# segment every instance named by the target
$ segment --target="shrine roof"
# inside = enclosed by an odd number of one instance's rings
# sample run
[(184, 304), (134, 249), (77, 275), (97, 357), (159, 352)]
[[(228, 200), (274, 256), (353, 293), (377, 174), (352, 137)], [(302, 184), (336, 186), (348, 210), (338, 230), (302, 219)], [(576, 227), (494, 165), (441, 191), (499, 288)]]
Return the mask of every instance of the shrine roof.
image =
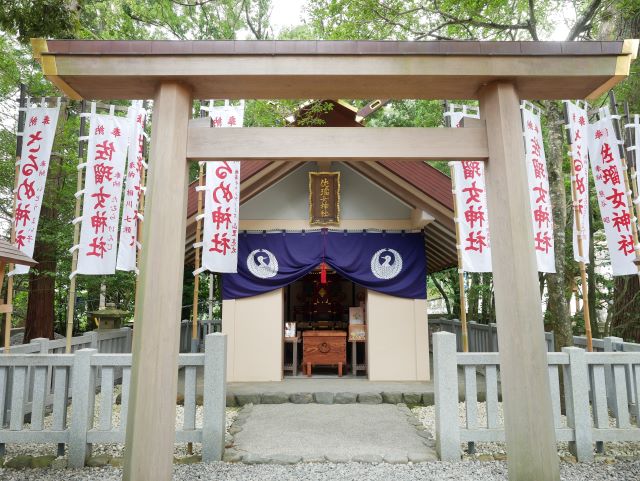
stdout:
[(160, 81), (175, 80), (190, 84), (195, 98), (394, 98), (473, 99), (482, 85), (495, 80), (508, 80), (515, 83), (522, 98), (541, 99), (589, 98), (598, 96), (626, 77), (638, 48), (637, 40), (606, 42), (505, 42), (449, 41), (182, 41), (51, 40), (33, 39), (34, 57), (41, 61), (44, 74), (72, 98), (101, 99), (119, 99), (152, 98)]
[(460, 40), (414, 41), (326, 40), (151, 40), (47, 40), (48, 54), (73, 55), (124, 55), (129, 56), (152, 55), (402, 55), (490, 55), (511, 56), (515, 55), (532, 56), (582, 55), (618, 55), (623, 53), (624, 41), (584, 41), (578, 42), (546, 41), (468, 41)]
[(24, 254), (17, 248), (10, 243), (0, 238), (0, 262), (17, 264), (22, 265), (33, 266), (37, 264), (35, 260), (28, 256)]

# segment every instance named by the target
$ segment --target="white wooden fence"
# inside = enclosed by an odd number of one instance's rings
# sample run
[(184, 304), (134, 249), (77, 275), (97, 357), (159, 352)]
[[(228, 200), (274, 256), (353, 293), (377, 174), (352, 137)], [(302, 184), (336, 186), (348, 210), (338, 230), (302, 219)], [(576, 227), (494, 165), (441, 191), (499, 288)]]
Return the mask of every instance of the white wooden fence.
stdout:
[[(96, 349), (82, 348), (71, 354), (15, 354), (0, 356), (0, 457), (8, 443), (58, 443), (59, 448), (68, 445), (69, 466), (82, 467), (91, 452), (92, 443), (124, 443), (128, 408), (131, 372), (131, 354), (101, 354)], [(176, 431), (176, 442), (202, 443), (202, 461), (220, 460), (224, 449), (226, 382), (226, 337), (221, 334), (211, 334), (206, 337), (205, 354), (179, 354), (178, 369), (184, 369), (184, 422)], [(196, 425), (197, 369), (204, 369), (203, 410), (203, 426)], [(114, 417), (115, 393), (119, 371), (121, 375), (121, 395), (120, 420), (117, 424)], [(25, 414), (30, 411), (30, 424), (25, 424)], [(30, 402), (25, 402), (27, 393), (31, 393)], [(7, 398), (10, 402), (5, 411), (4, 403)], [(96, 411), (96, 399), (100, 400)], [(101, 391), (97, 395), (98, 384)]]
[[(569, 441), (569, 448), (579, 461), (592, 461), (594, 454), (594, 443), (602, 443), (610, 441), (640, 441), (640, 352), (586, 352), (581, 348), (569, 347), (560, 352), (548, 352), (548, 365), (557, 441)], [(460, 459), (461, 442), (505, 442), (504, 426), (499, 422), (499, 353), (456, 353), (456, 339), (452, 333), (438, 332), (433, 334), (436, 423), (436, 447), (441, 460), (454, 461)], [(479, 423), (477, 382), (479, 371), (483, 371), (486, 388), (486, 422)], [(463, 371), (466, 422), (461, 426), (458, 420), (458, 368)], [(563, 371), (566, 417), (564, 421), (561, 415), (559, 369)], [(608, 338), (604, 342), (616, 344), (616, 339)], [(526, 372), (522, 381), (526, 384)]]

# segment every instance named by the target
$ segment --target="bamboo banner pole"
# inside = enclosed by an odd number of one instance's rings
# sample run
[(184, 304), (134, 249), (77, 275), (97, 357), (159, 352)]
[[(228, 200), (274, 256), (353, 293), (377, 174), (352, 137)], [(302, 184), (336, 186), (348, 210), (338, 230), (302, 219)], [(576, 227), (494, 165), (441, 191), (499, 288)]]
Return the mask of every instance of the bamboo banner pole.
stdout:
[[(80, 130), (79, 133), (78, 152), (77, 184), (75, 209), (74, 214), (74, 219), (79, 219), (81, 215), (82, 203), (82, 195), (78, 194), (82, 191), (83, 185), (83, 169), (80, 165), (83, 163), (84, 151), (84, 141), (83, 137), (85, 136), (86, 117), (81, 115), (85, 113), (86, 105), (86, 101), (82, 100), (81, 105)], [(76, 281), (77, 275), (73, 275), (70, 280), (67, 311), (66, 338), (66, 342), (65, 353), (71, 353), (71, 342), (73, 334), (73, 328), (76, 294)], [(74, 232), (73, 245), (78, 246), (80, 239), (80, 223), (76, 221), (74, 225)], [(79, 249), (74, 249), (72, 254), (71, 273), (74, 273), (77, 269)]]
[[(16, 144), (16, 148), (14, 176), (14, 187), (12, 195), (12, 207), (13, 217), (11, 226), (10, 241), (11, 245), (14, 245), (16, 240), (16, 227), (15, 214), (17, 203), (17, 194), (19, 178), (22, 146), (23, 141), (22, 134), (24, 128), (26, 116), (26, 111), (20, 109), (28, 107), (28, 101), (26, 97), (26, 86), (22, 82), (20, 85), (19, 107)], [(5, 332), (4, 345), (5, 353), (10, 353), (10, 345), (12, 318), (12, 313), (13, 309), (12, 307), (5, 313)], [(13, 306), (14, 275), (9, 275), (7, 279), (7, 297), (6, 304)], [(11, 273), (16, 266), (11, 262), (8, 266), (8, 272)]]
[(624, 143), (619, 144), (619, 148), (623, 173), (623, 181), (630, 212), (631, 220), (631, 229), (635, 255), (636, 256), (635, 263), (638, 270), (637, 274), (640, 279), (640, 245), (638, 239), (638, 229), (637, 225), (638, 213), (638, 206), (633, 203), (633, 198), (630, 183), (625, 148), (626, 143), (623, 132), (620, 127), (617, 105), (614, 92), (610, 89), (609, 94), (611, 109), (613, 115), (612, 122), (618, 140)]
[[(197, 196), (198, 207), (196, 219), (195, 245), (199, 244), (201, 241), (201, 236), (202, 222), (200, 218), (203, 208), (203, 197), (202, 190), (204, 178), (204, 167), (202, 162), (199, 165), (198, 189)], [(195, 352), (195, 348), (198, 338), (198, 314), (199, 286), (200, 274), (196, 273), (194, 279), (192, 326), (192, 351)], [(200, 253), (201, 247), (195, 247), (195, 271), (197, 272), (200, 268)]]
[[(192, 344), (191, 348), (192, 352), (197, 352), (198, 344), (198, 310), (200, 273), (197, 272), (200, 268), (200, 251), (201, 247), (195, 247), (195, 269), (193, 297), (192, 312)], [(201, 228), (202, 222), (200, 218), (203, 208), (203, 201), (202, 190), (204, 175), (204, 163), (200, 161), (199, 168), (198, 185), (199, 189), (197, 192), (197, 208), (195, 241), (195, 245), (201, 242)], [(187, 445), (188, 454), (192, 455), (193, 450), (193, 446), (191, 442)]]
[[(629, 153), (629, 161), (628, 165), (630, 172), (631, 191), (633, 196), (633, 209), (636, 219), (636, 226), (640, 215), (640, 200), (637, 181), (637, 177), (638, 173), (637, 168), (637, 153), (640, 145), (632, 145), (632, 136), (635, 136), (635, 130), (629, 130), (627, 135), (626, 133), (627, 129), (625, 129), (625, 145), (626, 149)], [(628, 103), (625, 102), (625, 116), (627, 122), (631, 122), (631, 118), (629, 114)], [(640, 274), (640, 258), (636, 257), (636, 264), (639, 268), (639, 276)], [(632, 151), (631, 146), (636, 149)]]
[[(141, 260), (143, 232), (145, 196), (146, 174), (147, 169), (140, 165), (140, 186), (138, 204), (138, 213), (142, 213), (142, 217), (137, 218), (136, 233), (136, 240), (139, 247), (136, 248), (136, 267), (140, 265)], [(134, 300), (134, 321), (137, 317), (137, 311), (138, 307), (135, 301), (137, 299), (139, 284), (139, 274), (136, 270), (136, 276)], [(142, 148), (143, 163), (146, 155), (146, 144), (143, 139), (143, 150)], [(149, 112), (147, 112), (143, 126), (143, 132), (145, 129), (147, 124)], [(146, 111), (147, 105), (146, 100), (143, 104), (143, 107)], [(135, 330), (131, 335), (135, 334)]]
[[(461, 246), (460, 231), (459, 223), (456, 191), (455, 170), (454, 164), (449, 163), (454, 208), (454, 219), (456, 238), (456, 246), (458, 266), (458, 276), (460, 304), (460, 313), (461, 331), (463, 352), (468, 352), (469, 348), (468, 341), (468, 330), (466, 314), (466, 301), (464, 277)], [(445, 125), (451, 128), (451, 118), (445, 115)], [(449, 104), (446, 100), (443, 107), (446, 113), (449, 109)]]
[[(582, 232), (582, 219), (580, 213), (576, 175), (573, 152), (573, 146), (571, 129), (567, 128), (567, 135), (570, 157), (570, 172), (572, 199), (575, 223), (578, 234), (576, 237), (577, 241), (578, 255), (580, 259), (578, 263), (580, 272), (582, 287), (582, 293), (583, 315), (585, 326), (585, 332), (587, 344), (587, 351), (592, 353), (593, 349), (592, 332), (590, 321), (590, 315), (588, 295), (589, 291), (586, 272), (586, 265), (584, 261), (584, 252), (583, 237), (580, 233)], [(565, 103), (565, 120), (568, 126), (570, 120), (568, 114), (567, 106)]]
[(466, 300), (465, 293), (464, 272), (462, 266), (462, 255), (461, 248), (460, 231), (458, 219), (458, 213), (455, 178), (455, 169), (453, 165), (450, 165), (450, 171), (452, 186), (452, 192), (454, 199), (454, 221), (456, 233), (456, 237), (458, 265), (458, 279), (460, 295), (460, 316), (462, 336), (462, 340), (463, 352), (468, 352), (469, 348), (468, 343), (468, 332), (466, 314)]

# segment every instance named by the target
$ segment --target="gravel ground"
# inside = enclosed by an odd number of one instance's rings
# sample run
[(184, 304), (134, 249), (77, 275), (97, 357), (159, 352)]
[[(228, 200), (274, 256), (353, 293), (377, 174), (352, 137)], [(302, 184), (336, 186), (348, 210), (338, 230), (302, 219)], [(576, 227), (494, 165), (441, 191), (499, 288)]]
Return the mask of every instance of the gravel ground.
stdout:
[[(253, 465), (222, 463), (184, 465), (175, 467), (173, 481), (202, 480), (230, 481), (235, 480), (258, 481), (298, 481), (303, 480), (326, 481), (334, 480), (345, 481), (392, 481), (461, 481), (508, 480), (506, 462), (490, 462), (464, 461), (456, 464), (440, 462), (402, 465), (349, 463), (339, 464), (323, 463), (319, 464), (309, 463), (286, 466), (274, 465)], [(566, 481), (600, 480), (613, 481), (632, 481), (640, 479), (640, 460), (631, 462), (618, 462), (611, 465), (603, 463), (583, 464), (561, 463), (561, 480)], [(120, 481), (122, 472), (119, 468), (86, 468), (82, 470), (28, 470), (20, 471), (0, 469), (0, 479), (7, 481), (51, 481), (63, 479), (67, 481), (89, 480), (94, 481)]]
[[(640, 442), (605, 442), (605, 455), (611, 457), (632, 457), (640, 459)], [(415, 407), (411, 410), (435, 439), (435, 406), (427, 406), (425, 407)], [(505, 443), (475, 443), (476, 454), (472, 456), (464, 454), (463, 458), (468, 459), (473, 459), (485, 454), (494, 455), (502, 455), (506, 453), (506, 447)], [(486, 402), (477, 402), (478, 410), (478, 426), (487, 426)], [(464, 402), (460, 402), (458, 408), (459, 425), (463, 425), (466, 421), (466, 407)], [(568, 449), (568, 443), (564, 442), (558, 442), (558, 454), (562, 457), (570, 457), (571, 454)], [(497, 421), (499, 426), (504, 425), (502, 403), (499, 403)], [(565, 427), (567, 426), (566, 416), (561, 415), (560, 426)], [(610, 416), (609, 421), (609, 425), (613, 427), (616, 425), (616, 419)], [(634, 479), (640, 479), (640, 475), (638, 477)]]

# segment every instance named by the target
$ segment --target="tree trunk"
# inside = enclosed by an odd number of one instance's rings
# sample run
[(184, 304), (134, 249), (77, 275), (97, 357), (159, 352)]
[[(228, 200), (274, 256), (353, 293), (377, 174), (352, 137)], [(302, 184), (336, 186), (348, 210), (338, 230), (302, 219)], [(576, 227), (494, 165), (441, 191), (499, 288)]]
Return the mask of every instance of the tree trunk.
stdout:
[(39, 263), (30, 269), (29, 280), (29, 294), (25, 326), (24, 339), (25, 344), (36, 338), (53, 338), (55, 285), (56, 257), (56, 250), (55, 245), (43, 240), (42, 229), (47, 222), (55, 219), (57, 214), (55, 210), (43, 205), (41, 211), (40, 221), (41, 227), (41, 235), (35, 240), (34, 257)]
[(448, 281), (451, 285), (453, 294), (453, 304), (452, 313), (455, 318), (459, 319), (461, 310), (460, 297), (460, 292), (458, 278), (458, 273), (457, 269), (450, 269), (446, 272)]
[(637, 319), (640, 311), (640, 285), (638, 276), (618, 276), (614, 278), (614, 295), (611, 320), (611, 335), (635, 342), (640, 342), (640, 326)]
[(549, 186), (551, 201), (553, 208), (555, 262), (556, 274), (546, 274), (548, 298), (547, 312), (549, 321), (555, 334), (556, 348), (559, 352), (561, 347), (573, 345), (573, 337), (566, 299), (565, 270), (565, 241), (567, 221), (565, 186), (562, 168), (564, 156), (563, 147), (563, 119), (562, 110), (559, 102), (546, 102), (549, 136), (549, 146), (547, 158), (547, 165), (549, 177)]
[(431, 278), (434, 284), (434, 285), (441, 295), (445, 303), (445, 306), (447, 311), (447, 315), (451, 315), (452, 314), (451, 309), (451, 307), (449, 299), (445, 291), (440, 283), (433, 274), (431, 274)]
[(492, 313), (492, 277), (490, 273), (483, 273), (482, 276), (481, 308), (481, 322), (487, 324), (492, 322), (491, 311)]
[(479, 303), (480, 295), (480, 291), (482, 287), (480, 281), (480, 274), (476, 273), (471, 273), (467, 299), (468, 301), (467, 320), (472, 321), (478, 321)]

